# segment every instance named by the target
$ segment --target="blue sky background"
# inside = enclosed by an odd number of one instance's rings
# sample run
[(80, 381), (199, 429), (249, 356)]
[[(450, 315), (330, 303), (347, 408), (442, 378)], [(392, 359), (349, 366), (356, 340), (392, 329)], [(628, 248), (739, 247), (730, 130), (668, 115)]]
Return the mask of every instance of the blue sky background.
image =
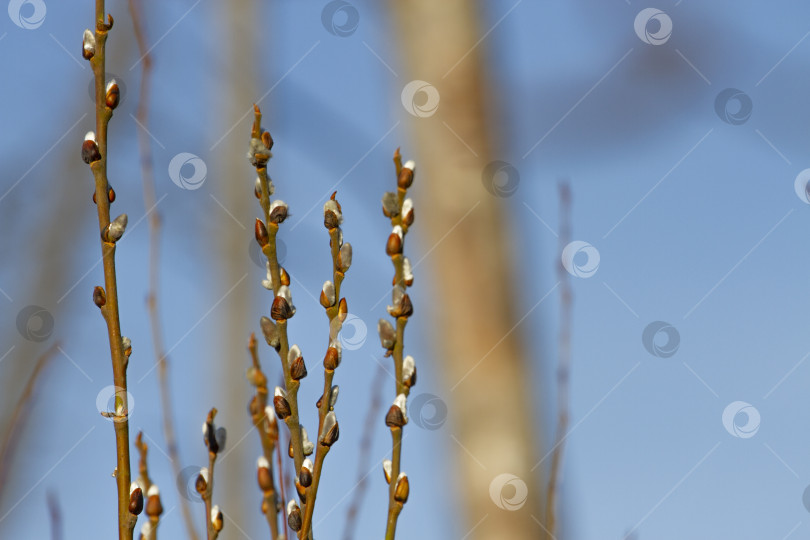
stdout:
[[(810, 379), (806, 231), (810, 230), (810, 205), (794, 189), (795, 177), (810, 165), (810, 5), (799, 2), (487, 1), (482, 7), (481, 45), (496, 93), (490, 113), (500, 126), (497, 154), (519, 172), (518, 191), (505, 199), (519, 257), (519, 315), (528, 312), (556, 283), (559, 178), (570, 178), (573, 192), (573, 238), (593, 245), (601, 257), (598, 269), (588, 278), (571, 276), (574, 298), (571, 433), (566, 441), (563, 539), (599, 540), (624, 537), (631, 530), (641, 539), (776, 539), (807, 537), (810, 521), (802, 496), (809, 483), (810, 410), (804, 406)], [(3, 328), (13, 329), (18, 312), (31, 303), (63, 314), (41, 348), (61, 339), (63, 350), (42, 380), (0, 514), (2, 537), (47, 537), (46, 491), (56, 493), (64, 513), (65, 538), (101, 537), (115, 530), (112, 427), (96, 411), (95, 398), (111, 381), (104, 327), (89, 300), (92, 286), (101, 281), (90, 174), (79, 162), (79, 141), (92, 126), (91, 72), (78, 55), (81, 33), (93, 21), (90, 3), (48, 1), (43, 24), (27, 31), (0, 15), (1, 284), (9, 303), (1, 315)], [(327, 234), (321, 229), (319, 208), (330, 187), (343, 177), (338, 193), (344, 208), (346, 240), (356, 246), (354, 263), (343, 292), (367, 329), (367, 342), (347, 357), (337, 375), (341, 439), (328, 460), (315, 521), (325, 516), (319, 537), (339, 538), (350, 497), (343, 499), (345, 486), (355, 485), (356, 454), (369, 397), (368, 392), (381, 356), (375, 332), (392, 272), (383, 252), (388, 223), (379, 211), (379, 197), (391, 184), (390, 152), (400, 144), (407, 157), (414, 145), (407, 139), (409, 122), (433, 122), (441, 130), (441, 106), (434, 118), (413, 119), (401, 105), (401, 90), (409, 82), (383, 5), (353, 0), (360, 18), (356, 31), (345, 38), (327, 31), (320, 20), (325, 2), (276, 2), (255, 11), (260, 29), (258, 83), (267, 127), (277, 141), (271, 169), (278, 195), (291, 205), (291, 225), (281, 233), (288, 248), (285, 265), (296, 278), (293, 293), (299, 312), (290, 324), (293, 341), (300, 343), (311, 367), (302, 403), (314, 403), (325, 337), (324, 318), (306, 290), (316, 293), (327, 276)], [(169, 348), (180, 450), (184, 463), (200, 465), (206, 457), (199, 428), (210, 405), (244, 410), (250, 386), (245, 382), (245, 401), (223, 404), (224, 390), (216, 386), (220, 372), (247, 367), (247, 354), (234, 350), (233, 358), (211, 358), (227, 301), (200, 320), (234, 284), (221, 282), (210, 237), (221, 227), (240, 227), (214, 200), (226, 188), (251, 196), (253, 174), (247, 161), (225, 178), (213, 173), (222, 157), (213, 146), (238, 118), (222, 119), (219, 83), (228, 61), (217, 41), (224, 39), (220, 8), (212, 1), (170, 1), (148, 7), (147, 26), (155, 57), (151, 129), (160, 209), (164, 218), (162, 316)], [(128, 90), (111, 123), (110, 179), (119, 195), (112, 211), (130, 214), (130, 230), (118, 251), (124, 332), (135, 345), (129, 380), (135, 402), (131, 428), (142, 429), (152, 438), (151, 475), (161, 485), (165, 509), (177, 506), (172, 471), (158, 448), (164, 445), (144, 299), (146, 293), (147, 226), (133, 226), (144, 214), (133, 119), (140, 69), (136, 49), (120, 50), (121, 36), (132, 33), (125, 1), (110, 0), (108, 8), (118, 20), (108, 43), (108, 71), (121, 76)], [(445, 488), (453, 460), (466, 459), (452, 440), (450, 423), (437, 429), (408, 429), (403, 466), (411, 478), (412, 493), (399, 527), (402, 538), (464, 538)], [(25, 235), (50, 234), (36, 228), (53, 182), (70, 182), (79, 194), (62, 202), (85, 216), (76, 237), (66, 237), (74, 258), (52, 268), (77, 288), (44, 298), (14, 294), (24, 290), (28, 272), (43, 261)], [(537, 428), (549, 415), (555, 390), (548, 384), (556, 349), (558, 289), (522, 323), (537, 379)], [(426, 336), (430, 327), (429, 257), (417, 274), (409, 350), (421, 369), (416, 394), (430, 393), (452, 406), (450, 389), (442, 386)], [(358, 538), (379, 535), (384, 526), (384, 484), (377, 464), (391, 447), (380, 420)], [(169, 179), (168, 164), (180, 152), (195, 153), (210, 173), (198, 190), (182, 190)], [(264, 274), (247, 256), (254, 216), (235, 216), (245, 231), (245, 269), (252, 273), (239, 287), (251, 287), (253, 321), (268, 311), (269, 298), (259, 284)], [(649, 6), (663, 10), (674, 30), (663, 44), (646, 43), (633, 28), (638, 13)], [(716, 113), (716, 97), (727, 88), (738, 88), (754, 105), (750, 117), (733, 126)], [(762, 418), (752, 437), (734, 437), (722, 414), (732, 402), (748, 402)], [(662, 320), (676, 329), (670, 357), (656, 356), (641, 342), (645, 327)], [(267, 535), (258, 510), (223, 538), (259, 538)], [(245, 501), (259, 508), (251, 463), (244, 463)], [(177, 508), (161, 524), (162, 537), (183, 536)], [(418, 223), (407, 250), (416, 257), (432, 248), (420, 241)], [(430, 183), (440, 180), (417, 175), (415, 197), (429, 197)], [(230, 445), (249, 433), (248, 415), (243, 425), (229, 426)], [(0, 377), (9, 375), (9, 363), (31, 361), (10, 353), (0, 362)], [(247, 139), (249, 117), (227, 136)], [(324, 335), (312, 339), (305, 328), (323, 328)], [(240, 443), (259, 448), (253, 433)], [(574, 257), (572, 268), (582, 267), (587, 256)], [(737, 427), (747, 423), (744, 412), (734, 417)], [(738, 102), (719, 108), (736, 115)], [(263, 349), (265, 366), (278, 362)]]

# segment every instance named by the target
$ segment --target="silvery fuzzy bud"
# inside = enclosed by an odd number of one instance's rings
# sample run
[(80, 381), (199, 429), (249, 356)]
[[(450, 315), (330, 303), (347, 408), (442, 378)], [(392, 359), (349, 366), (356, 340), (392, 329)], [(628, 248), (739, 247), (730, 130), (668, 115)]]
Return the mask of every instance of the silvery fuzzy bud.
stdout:
[(390, 484), (392, 472), (392, 461), (387, 459), (382, 462), (384, 475), (387, 484)]
[(413, 160), (409, 160), (404, 164), (397, 181), (399, 188), (404, 189), (408, 189), (412, 184), (414, 177), (415, 167), (415, 163)]
[(414, 218), (413, 202), (411, 198), (404, 199), (402, 210), (402, 222), (405, 226), (409, 226), (413, 224)]
[(278, 199), (271, 202), (269, 209), (270, 218), (269, 219), (270, 222), (278, 224), (282, 223), (287, 217), (288, 213), (288, 206), (283, 200)]
[(416, 382), (416, 369), (415, 362), (412, 356), (409, 355), (404, 358), (403, 362), (402, 373), (403, 384), (408, 388), (410, 388), (414, 386)]
[(381, 342), (381, 346), (386, 349), (389, 350), (393, 349), (396, 341), (396, 332), (392, 324), (386, 319), (380, 318), (377, 329)]
[(138, 484), (136, 482), (132, 482), (130, 488), (130, 501), (128, 507), (130, 514), (137, 516), (143, 511), (144, 505), (144, 499), (142, 491)]
[(280, 386), (276, 386), (274, 392), (274, 398), (273, 400), (275, 412), (279, 419), (284, 420), (291, 415), (291, 411), (288, 400), (286, 398), (286, 392)]
[(332, 307), (335, 303), (336, 298), (336, 294), (334, 284), (330, 281), (326, 281), (322, 287), (322, 291), (320, 297), (320, 302), (323, 307), (326, 308)]
[(82, 56), (87, 60), (92, 59), (95, 54), (96, 48), (96, 42), (94, 34), (88, 29), (83, 32)]
[(264, 492), (272, 491), (274, 488), (273, 480), (269, 462), (265, 456), (260, 456), (257, 461), (257, 479), (260, 489)]
[(314, 451), (315, 445), (309, 440), (306, 428), (301, 427), (302, 433), (302, 443), (304, 455), (307, 456), (311, 455)]
[(82, 159), (86, 164), (90, 164), (101, 159), (100, 152), (97, 143), (95, 133), (91, 131), (86, 134), (86, 135), (82, 145), (81, 153)]
[(220, 509), (218, 505), (214, 505), (211, 510), (211, 514), (210, 517), (213, 530), (217, 532), (222, 531), (224, 524), (223, 514)]
[(289, 526), (292, 530), (296, 532), (300, 531), (302, 524), (302, 518), (300, 510), (295, 500), (291, 499), (287, 505), (287, 522)]
[(150, 517), (157, 517), (164, 512), (160, 499), (158, 485), (152, 484), (147, 491), (147, 501), (145, 507), (146, 515)]
[(265, 145), (261, 139), (257, 138), (251, 138), (249, 149), (247, 153), (247, 156), (250, 162), (254, 167), (261, 168), (265, 167), (267, 162), (272, 156), (269, 148)]
[(334, 385), (330, 390), (329, 394), (329, 398), (328, 407), (331, 411), (335, 407), (339, 394), (339, 385)]
[(393, 192), (385, 192), (382, 199), (383, 213), (387, 217), (392, 218), (399, 215), (400, 211), (397, 194)]
[(123, 353), (127, 359), (131, 356), (132, 348), (131, 339), (125, 336), (122, 336), (122, 349)]
[(338, 255), (338, 267), (341, 272), (345, 274), (350, 267), (352, 262), (352, 247), (350, 243), (346, 243), (341, 246)]
[(394, 493), (394, 500), (402, 504), (406, 503), (408, 499), (409, 493), (409, 483), (407, 475), (404, 472), (400, 472), (397, 481)]
[(414, 278), (410, 261), (407, 257), (403, 257), (403, 279), (406, 286), (412, 286)]
[(403, 235), (401, 226), (397, 225), (394, 226), (390, 235), (387, 241), (386, 248), (386, 255), (393, 256), (402, 253)]
[(120, 90), (114, 78), (106, 85), (105, 96), (105, 103), (107, 107), (113, 110), (118, 106), (120, 99)]
[(264, 315), (260, 320), (260, 326), (263, 334), (268, 345), (278, 351), (280, 347), (280, 339), (277, 327), (273, 321)]
[(330, 230), (339, 226), (343, 221), (342, 211), (340, 205), (335, 198), (336, 191), (329, 200), (325, 203), (323, 208), (324, 212), (324, 226)]
[(392, 305), (387, 307), (388, 313), (394, 317), (410, 317), (413, 313), (413, 307), (410, 299), (404, 288), (398, 285), (395, 285), (392, 290)]
[(128, 222), (127, 214), (121, 214), (110, 223), (107, 225), (102, 234), (103, 241), (109, 243), (115, 243), (120, 240), (124, 233)]
[(312, 461), (307, 457), (302, 464), (301, 470), (299, 474), (298, 480), (301, 486), (305, 488), (309, 487), (312, 482), (312, 477), (313, 465)]
[(329, 447), (337, 441), (339, 437), (339, 427), (334, 410), (330, 411), (325, 416), (322, 429), (322, 435), (318, 441), (323, 445)]
[(293, 315), (295, 312), (295, 308), (291, 297), (291, 293), (289, 287), (289, 279), (288, 275), (285, 284), (285, 276), (286, 272), (282, 267), (281, 278), (282, 285), (278, 291), (278, 296), (279, 296), (285, 299)]

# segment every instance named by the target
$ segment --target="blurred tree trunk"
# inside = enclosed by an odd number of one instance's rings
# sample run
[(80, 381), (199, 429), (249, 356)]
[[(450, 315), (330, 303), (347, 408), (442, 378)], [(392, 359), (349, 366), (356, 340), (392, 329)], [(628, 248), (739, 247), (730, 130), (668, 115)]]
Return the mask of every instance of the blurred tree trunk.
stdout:
[[(482, 185), (482, 170), (493, 158), (493, 146), (499, 126), (488, 123), (487, 113), (492, 113), (482, 55), (485, 43), (477, 44), (487, 30), (481, 27), (476, 3), (463, 0), (411, 0), (390, 2), (406, 70), (399, 80), (403, 87), (411, 79), (423, 80), (437, 87), (441, 101), (435, 116), (409, 119), (417, 156), (417, 230), (427, 250), (442, 243), (430, 256), (432, 304), (416, 311), (436, 317), (436, 364), (444, 375), (453, 436), (464, 449), (458, 448), (453, 482), (463, 519), (462, 533), (476, 539), (518, 539), (543, 537), (543, 493), (539, 479), (531, 470), (543, 453), (534, 428), (539, 422), (532, 406), (530, 388), (536, 392), (542, 385), (529, 379), (528, 357), (521, 340), (517, 297), (512, 240), (501, 199), (494, 197)], [(490, 495), (490, 484), (501, 473), (514, 474), (527, 484), (528, 496), (523, 507), (513, 512), (498, 508)], [(502, 495), (506, 499), (522, 497), (509, 486), (503, 486)]]
[[(245, 489), (246, 481), (255, 471), (256, 440), (251, 437), (243, 445), (235, 445), (252, 426), (246, 409), (249, 392), (245, 374), (249, 361), (247, 346), (250, 330), (257, 327), (257, 321), (249, 320), (252, 302), (251, 287), (259, 275), (248, 255), (249, 242), (253, 236), (252, 228), (242, 228), (211, 200), (218, 219), (218, 254), (221, 295), (242, 280), (223, 303), (221, 340), (218, 354), (220, 375), (216, 381), (216, 394), (224, 397), (225, 402), (216, 405), (221, 410), (216, 422), (229, 430), (228, 458), (218, 463), (216, 499), (227, 514), (227, 519), (244, 530), (251, 519), (247, 516), (256, 514), (256, 504), (253, 490)], [(266, 64), (258, 64), (254, 52), (257, 48), (257, 6), (250, 2), (224, 2), (216, 4), (221, 24), (215, 24), (221, 33), (217, 41), (223, 45), (218, 57), (221, 85), (214, 95), (217, 110), (221, 113), (219, 130), (223, 134), (249, 110), (257, 97), (256, 69), (267, 70)], [(255, 200), (252, 195), (253, 181), (246, 157), (252, 115), (248, 115), (214, 150), (208, 160), (216, 169), (216, 198), (244, 227), (256, 212)], [(239, 537), (237, 528), (232, 528), (227, 537)]]

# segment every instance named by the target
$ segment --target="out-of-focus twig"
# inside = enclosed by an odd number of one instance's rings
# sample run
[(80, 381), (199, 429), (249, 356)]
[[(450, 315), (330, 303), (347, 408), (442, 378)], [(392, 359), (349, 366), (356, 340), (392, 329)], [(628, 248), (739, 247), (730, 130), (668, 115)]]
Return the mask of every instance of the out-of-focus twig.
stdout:
[(20, 432), (23, 428), (28, 417), (29, 407), (35, 385), (48, 361), (53, 357), (59, 346), (58, 342), (53, 345), (39, 357), (22, 393), (16, 404), (11, 416), (7, 430), (0, 445), (0, 500), (1, 502), (4, 489), (7, 484), (7, 477), (19, 439)]
[(62, 521), (62, 512), (57, 498), (53, 491), (49, 490), (47, 493), (46, 497), (51, 527), (51, 540), (62, 540), (63, 536)]
[[(553, 449), (546, 499), (546, 531), (550, 539), (555, 539), (557, 532), (556, 504), (558, 497), (564, 443), (568, 429), (569, 417), (569, 386), (571, 355), (570, 341), (571, 337), (571, 324), (572, 294), (567, 272), (558, 258), (557, 263), (557, 274), (561, 287), (558, 350), (557, 383), (557, 407), (558, 415), (555, 442)], [(568, 182), (559, 185), (560, 211), (559, 250), (560, 254), (571, 239), (571, 197)]]
[[(146, 507), (146, 513), (148, 520), (143, 526), (141, 530), (141, 536), (142, 540), (156, 540), (158, 523), (163, 510), (159, 492), (157, 485), (153, 483), (149, 475), (147, 462), (148, 446), (143, 440), (143, 435), (140, 431), (136, 438), (135, 445), (139, 453), (139, 472), (137, 484), (133, 484), (131, 488), (131, 504), (138, 505), (143, 503), (143, 493), (147, 494)], [(137, 490), (141, 491), (140, 496)]]
[(358, 455), (357, 483), (354, 496), (347, 513), (343, 536), (343, 540), (353, 540), (358, 517), (368, 485), (367, 478), (368, 474), (366, 470), (369, 464), (373, 443), (373, 434), (377, 425), (375, 421), (382, 405), (382, 391), (384, 379), (386, 372), (381, 364), (372, 383), (370, 392), (371, 398), (364, 425), (364, 429), (360, 443), (360, 451)]
[[(159, 316), (159, 266), (161, 217), (156, 208), (156, 193), (152, 151), (147, 129), (149, 121), (150, 87), (152, 71), (152, 57), (147, 45), (141, 9), (143, 4), (138, 0), (129, 0), (129, 10), (131, 15), (142, 66), (138, 107), (136, 111), (136, 117), (141, 129), (137, 130), (141, 167), (144, 203), (146, 208), (152, 210), (148, 213), (149, 235), (149, 289), (147, 301), (158, 379), (162, 409), (163, 429), (174, 476), (179, 477), (181, 473), (181, 465), (175, 431), (168, 370), (169, 360), (165, 352), (162, 329)], [(189, 503), (186, 499), (181, 497), (180, 504), (189, 539), (198, 540)]]

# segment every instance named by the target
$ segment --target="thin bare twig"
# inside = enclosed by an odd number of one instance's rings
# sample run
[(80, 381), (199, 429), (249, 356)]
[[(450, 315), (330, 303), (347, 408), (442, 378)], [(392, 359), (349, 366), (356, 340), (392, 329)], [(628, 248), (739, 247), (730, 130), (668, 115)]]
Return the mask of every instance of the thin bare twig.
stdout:
[(371, 459), (371, 453), (373, 446), (373, 433), (376, 426), (375, 420), (382, 406), (382, 388), (386, 372), (381, 364), (371, 385), (370, 394), (371, 398), (364, 425), (364, 429), (360, 443), (360, 451), (358, 455), (357, 478), (355, 493), (347, 513), (343, 536), (343, 540), (351, 540), (354, 536), (358, 517), (368, 486), (368, 475), (366, 470)]
[[(141, 165), (143, 192), (145, 207), (153, 209), (148, 215), (149, 233), (149, 289), (147, 300), (154, 353), (159, 383), (164, 435), (173, 472), (176, 478), (181, 475), (181, 464), (174, 425), (174, 413), (171, 400), (168, 368), (169, 360), (165, 352), (162, 328), (160, 324), (158, 300), (159, 296), (159, 267), (161, 217), (156, 208), (156, 192), (151, 144), (148, 133), (150, 94), (152, 70), (152, 57), (145, 40), (145, 29), (142, 19), (142, 6), (139, 0), (129, 0), (129, 10), (132, 18), (134, 31), (142, 61), (140, 93), (136, 116), (141, 129), (137, 130)], [(199, 540), (195, 529), (189, 501), (181, 497), (180, 504), (189, 539)]]
[(224, 448), (225, 433), (223, 428), (216, 429), (214, 421), (218, 411), (213, 407), (208, 413), (204, 427), (204, 440), (208, 449), (209, 463), (206, 474), (201, 473), (197, 478), (196, 486), (201, 495), (205, 505), (206, 515), (207, 540), (216, 540), (223, 527), (223, 515), (218, 506), (213, 505), (214, 470), (218, 452)]
[(44, 368), (61, 345), (57, 342), (48, 349), (39, 357), (31, 374), (13, 410), (6, 432), (0, 445), (0, 502), (7, 482), (7, 477), (20, 438), (19, 436), (28, 418), (30, 409), (29, 405), (33, 395), (35, 386)]
[(62, 540), (63, 536), (63, 524), (61, 508), (54, 492), (50, 490), (48, 490), (46, 497), (49, 514), (49, 518), (51, 526), (51, 540)]
[[(557, 384), (558, 416), (555, 441), (552, 454), (546, 500), (546, 531), (550, 539), (555, 539), (557, 531), (556, 501), (557, 503), (562, 464), (563, 449), (569, 422), (569, 385), (571, 354), (571, 326), (572, 294), (568, 274), (558, 258), (557, 263), (557, 274), (561, 292), (558, 349)], [(571, 241), (571, 197), (568, 183), (561, 183), (559, 187), (560, 209), (559, 252)]]

